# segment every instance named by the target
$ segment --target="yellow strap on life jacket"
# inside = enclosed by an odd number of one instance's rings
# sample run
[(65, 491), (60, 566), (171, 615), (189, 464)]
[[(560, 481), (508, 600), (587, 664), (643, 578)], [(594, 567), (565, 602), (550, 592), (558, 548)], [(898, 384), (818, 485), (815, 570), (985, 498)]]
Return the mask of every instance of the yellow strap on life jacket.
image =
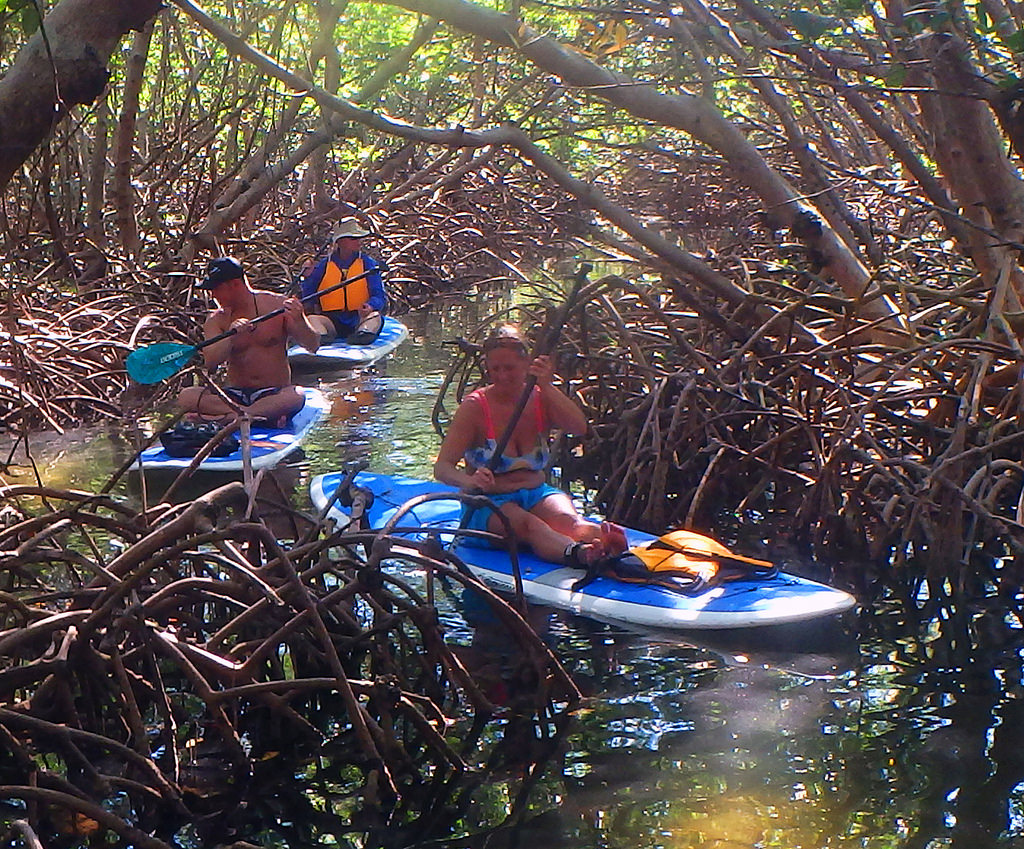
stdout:
[[(370, 297), (369, 285), (365, 276), (319, 298), (321, 312), (354, 311), (367, 302)], [(327, 263), (323, 277), (318, 286), (318, 291), (322, 291), (348, 278), (358, 276), (366, 270), (361, 256), (357, 256), (344, 271), (344, 278), (342, 270), (333, 257)]]

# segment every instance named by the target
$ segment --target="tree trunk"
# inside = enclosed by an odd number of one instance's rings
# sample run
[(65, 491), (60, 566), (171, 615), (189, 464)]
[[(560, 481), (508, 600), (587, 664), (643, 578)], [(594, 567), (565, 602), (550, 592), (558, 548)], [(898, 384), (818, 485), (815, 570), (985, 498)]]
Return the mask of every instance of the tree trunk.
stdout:
[(84, 266), (77, 280), (80, 290), (84, 290), (94, 281), (106, 275), (107, 262), (104, 250), (106, 243), (105, 225), (103, 220), (109, 139), (109, 129), (112, 117), (110, 110), (107, 90), (100, 98), (97, 104), (91, 149), (89, 153), (85, 203), (86, 246), (82, 254)]
[[(971, 259), (994, 291), (1005, 244), (1019, 244), (1024, 238), (1024, 184), (1009, 157), (992, 112), (982, 96), (989, 92), (980, 90), (976, 72), (967, 59), (966, 46), (957, 36), (943, 33), (916, 40), (915, 44), (926, 64), (924, 91), (918, 95), (923, 120), (934, 140), (934, 156), (965, 216), (977, 226), (968, 233)], [(1024, 307), (1024, 275), (1019, 267), (1013, 267), (1006, 303), (991, 303), (993, 311), (1020, 312)], [(977, 93), (977, 97), (964, 97), (961, 93)]]
[[(317, 5), (317, 14), (319, 21), (319, 32), (311, 53), (311, 63), (313, 70), (322, 59), (324, 67), (324, 77), (323, 88), (331, 94), (337, 94), (341, 81), (340, 60), (334, 34), (343, 11), (348, 2), (336, 4), (322, 0)], [(333, 205), (333, 199), (329, 196), (326, 185), (327, 159), (327, 148), (323, 146), (316, 149), (310, 158), (309, 170), (315, 210), (322, 211)], [(321, 108), (321, 127), (325, 129), (329, 128), (333, 114)]]
[(132, 170), (135, 159), (135, 139), (139, 105), (146, 63), (153, 31), (152, 19), (134, 38), (125, 76), (123, 101), (118, 123), (116, 138), (112, 198), (115, 207), (121, 245), (128, 254), (133, 255), (138, 251), (139, 239), (136, 218), (135, 192), (132, 186)]
[(111, 115), (107, 96), (105, 93), (98, 103), (93, 132), (93, 142), (90, 154), (88, 184), (86, 200), (86, 236), (98, 249), (106, 245), (106, 237), (103, 222), (109, 134)]
[(17, 55), (12, 66), (0, 81), (0, 189), (6, 186), (12, 176), (46, 138), (55, 124), (75, 105), (91, 103), (104, 91), (109, 75), (107, 62), (123, 35), (132, 30), (141, 30), (163, 5), (159, 0), (62, 0), (43, 21), (41, 31), (35, 33)]

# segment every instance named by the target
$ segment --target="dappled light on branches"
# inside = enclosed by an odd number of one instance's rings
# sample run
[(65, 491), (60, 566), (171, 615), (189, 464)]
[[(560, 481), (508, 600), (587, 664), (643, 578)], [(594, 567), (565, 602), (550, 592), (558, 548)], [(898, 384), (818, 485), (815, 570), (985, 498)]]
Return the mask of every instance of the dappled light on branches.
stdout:
[[(0, 591), (0, 808), (43, 837), (111, 830), (124, 842), (151, 847), (177, 845), (172, 836), (189, 832), (201, 841), (276, 832), (295, 845), (316, 843), (321, 833), (362, 832), (393, 825), (440, 837), (459, 831), (458, 813), (494, 769), (510, 769), (527, 783), (581, 696), (551, 652), (515, 609), (457, 569), (443, 551), (371, 533), (337, 531), (290, 511), (302, 536), (283, 543), (259, 517), (262, 508), (236, 482), (177, 507), (163, 501), (140, 514), (105, 496), (35, 487), (6, 487), (0, 540), (5, 578)], [(435, 583), (472, 591), (506, 647), (504, 668), (476, 668), (470, 649), (446, 641), (433, 600)], [(427, 595), (382, 563), (427, 571)], [(523, 814), (514, 808), (490, 819), (496, 829)], [(522, 745), (522, 734), (531, 738), (533, 755), (509, 748)]]
[[(171, 398), (177, 383), (142, 393), (118, 368), (121, 355), (142, 342), (193, 339), (201, 313), (191, 286), (210, 255), (237, 254), (257, 285), (285, 292), (342, 216), (359, 215), (388, 264), (395, 311), (446, 308), (445, 297), (474, 298), (491, 285), (545, 293), (525, 309), (532, 320), (563, 298), (558, 285), (581, 260), (598, 265), (594, 289), (562, 333), (563, 373), (591, 416), (593, 434), (561, 464), (567, 481), (583, 484), (610, 517), (658, 530), (674, 525), (708, 526), (724, 513), (753, 521), (776, 519), (866, 596), (893, 585), (909, 607), (927, 614), (950, 598), (1020, 603), (1012, 591), (1024, 527), (1020, 371), (1024, 325), (1024, 183), (1021, 179), (1021, 7), (1002, 0), (973, 4), (685, 2), (593, 6), (424, 0), (346, 4), (176, 2), (164, 13), (136, 22), (131, 49), (109, 59), (112, 85), (75, 104), (56, 105), (53, 86), (30, 90), (37, 112), (58, 118), (10, 170), (2, 199), (4, 309), (0, 354), (0, 425), (17, 434), (114, 417), (134, 420)], [(6, 21), (0, 113), (17, 99), (15, 80), (41, 61)], [(469, 348), (449, 383), (456, 395), (475, 377)], [(54, 61), (77, 44), (74, 29), (54, 29)]]

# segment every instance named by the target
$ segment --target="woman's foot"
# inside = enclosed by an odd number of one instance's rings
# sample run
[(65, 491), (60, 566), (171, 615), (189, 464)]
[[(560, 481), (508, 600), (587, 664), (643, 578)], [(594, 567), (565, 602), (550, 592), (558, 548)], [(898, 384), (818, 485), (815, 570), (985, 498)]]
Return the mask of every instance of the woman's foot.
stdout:
[(563, 564), (573, 568), (586, 569), (592, 566), (605, 555), (603, 543), (599, 542), (573, 542), (566, 546), (563, 556)]
[(616, 524), (608, 522), (603, 522), (601, 528), (601, 539), (600, 544), (603, 550), (603, 556), (613, 556), (624, 552), (628, 547), (628, 543), (624, 529)]
[(563, 562), (567, 565), (576, 568), (588, 569), (603, 558), (614, 558), (629, 548), (624, 529), (617, 525), (609, 522), (604, 522), (601, 526), (600, 538), (586, 541), (576, 541), (567, 545), (563, 557)]

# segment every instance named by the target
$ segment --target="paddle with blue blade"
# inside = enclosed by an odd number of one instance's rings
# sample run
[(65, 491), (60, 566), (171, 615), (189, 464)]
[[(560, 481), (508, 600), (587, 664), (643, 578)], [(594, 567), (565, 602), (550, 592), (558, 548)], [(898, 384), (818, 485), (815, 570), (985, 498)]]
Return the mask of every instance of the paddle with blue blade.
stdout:
[[(193, 358), (201, 349), (216, 343), (237, 333), (237, 329), (233, 328), (195, 345), (190, 345), (167, 342), (150, 344), (132, 351), (126, 359), (126, 369), (131, 378), (140, 384), (154, 384), (171, 377), (189, 364)], [(377, 266), (299, 299), (305, 303), (342, 288), (377, 271), (383, 274), (387, 269), (384, 263), (379, 262)], [(285, 313), (285, 308), (281, 307), (250, 320), (249, 325), (255, 325)]]

